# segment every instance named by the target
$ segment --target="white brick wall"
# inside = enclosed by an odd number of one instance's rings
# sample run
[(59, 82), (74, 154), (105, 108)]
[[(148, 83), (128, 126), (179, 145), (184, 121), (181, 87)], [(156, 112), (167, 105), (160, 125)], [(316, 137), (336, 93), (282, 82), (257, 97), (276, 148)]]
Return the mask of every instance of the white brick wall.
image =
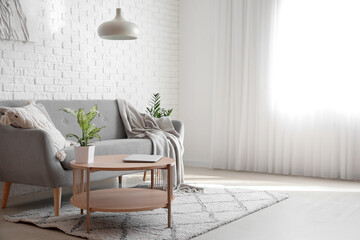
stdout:
[(174, 107), (173, 117), (176, 118), (177, 110), (178, 86), (178, 0), (121, 0), (120, 4), (125, 18), (138, 24), (141, 34), (140, 38), (134, 41), (109, 41), (100, 39), (97, 34), (97, 28), (102, 22), (110, 20), (115, 17), (115, 9), (120, 3), (116, 0), (37, 0), (38, 10), (37, 36), (34, 43), (26, 43), (11, 41), (0, 41), (0, 99), (109, 99), (122, 98), (130, 101), (140, 110), (144, 109), (152, 93), (161, 92), (164, 107)]

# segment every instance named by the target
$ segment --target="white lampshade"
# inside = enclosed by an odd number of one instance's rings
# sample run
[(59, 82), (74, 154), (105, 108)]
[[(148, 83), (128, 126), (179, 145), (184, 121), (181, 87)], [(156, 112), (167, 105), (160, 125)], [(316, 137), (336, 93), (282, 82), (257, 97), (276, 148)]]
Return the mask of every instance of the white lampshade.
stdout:
[(105, 22), (100, 25), (98, 29), (98, 34), (101, 38), (111, 40), (133, 40), (138, 38), (139, 33), (139, 29), (137, 25), (131, 22), (129, 22), (123, 19), (121, 13), (121, 9), (117, 7), (116, 12), (116, 17), (111, 21)]

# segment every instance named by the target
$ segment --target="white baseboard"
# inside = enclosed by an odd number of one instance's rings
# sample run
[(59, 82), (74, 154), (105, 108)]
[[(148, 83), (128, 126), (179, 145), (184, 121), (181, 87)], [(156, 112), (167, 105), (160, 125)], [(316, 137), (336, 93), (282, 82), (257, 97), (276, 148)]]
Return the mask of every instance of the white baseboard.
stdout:
[(209, 163), (207, 162), (191, 161), (184, 161), (184, 165), (187, 166), (192, 167), (196, 167), (209, 168)]

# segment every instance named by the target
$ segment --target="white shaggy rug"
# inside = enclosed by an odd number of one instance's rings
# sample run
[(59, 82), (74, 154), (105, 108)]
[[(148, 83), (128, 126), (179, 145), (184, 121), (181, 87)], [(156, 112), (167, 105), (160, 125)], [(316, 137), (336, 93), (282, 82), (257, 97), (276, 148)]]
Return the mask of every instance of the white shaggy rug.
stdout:
[(272, 192), (251, 190), (235, 188), (205, 188), (203, 193), (187, 193), (177, 192), (172, 207), (172, 229), (167, 228), (167, 209), (159, 209), (151, 211), (128, 213), (108, 213), (96, 212), (91, 214), (91, 234), (86, 234), (86, 214), (80, 216), (80, 210), (72, 206), (68, 203), (63, 203), (61, 210), (61, 216), (54, 217), (53, 206), (36, 209), (9, 216), (4, 216), (4, 219), (10, 222), (25, 222), (34, 224), (39, 227), (44, 228), (57, 228), (67, 234), (95, 240), (126, 239), (189, 239), (221, 226), (279, 202), (287, 198), (287, 194)]

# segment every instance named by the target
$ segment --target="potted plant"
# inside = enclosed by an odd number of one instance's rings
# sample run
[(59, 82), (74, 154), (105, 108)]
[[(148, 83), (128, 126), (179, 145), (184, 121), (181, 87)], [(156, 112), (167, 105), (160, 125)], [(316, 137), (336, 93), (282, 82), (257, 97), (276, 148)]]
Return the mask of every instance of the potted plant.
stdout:
[(75, 146), (75, 163), (89, 163), (93, 162), (94, 158), (95, 146), (90, 144), (89, 140), (94, 138), (98, 138), (101, 142), (101, 136), (98, 134), (103, 127), (97, 128), (95, 124), (91, 123), (92, 120), (98, 115), (99, 115), (98, 106), (94, 105), (87, 114), (83, 108), (81, 108), (77, 111), (73, 109), (69, 108), (65, 108), (59, 109), (70, 114), (76, 117), (79, 125), (81, 129), (82, 135), (81, 137), (71, 133), (66, 135), (67, 138), (72, 137), (76, 138), (80, 146)]
[(169, 109), (167, 110), (163, 108), (161, 108), (160, 103), (160, 93), (154, 93), (150, 101), (149, 100), (150, 107), (148, 107), (146, 108), (146, 112), (155, 118), (159, 118), (163, 117), (168, 116), (172, 113), (173, 109)]

